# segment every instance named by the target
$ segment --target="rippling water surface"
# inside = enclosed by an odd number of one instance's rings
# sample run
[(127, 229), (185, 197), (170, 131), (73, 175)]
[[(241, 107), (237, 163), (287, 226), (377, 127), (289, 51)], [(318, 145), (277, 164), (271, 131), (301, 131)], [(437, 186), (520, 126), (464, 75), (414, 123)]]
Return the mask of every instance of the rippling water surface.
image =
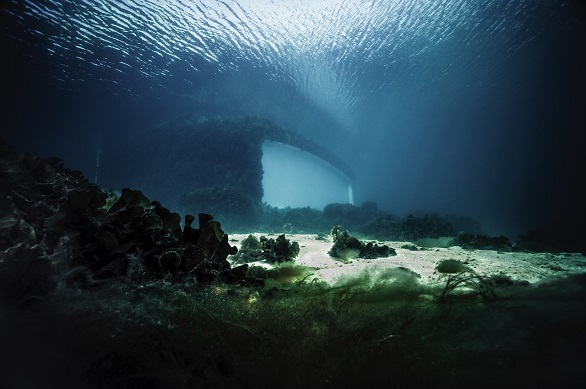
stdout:
[[(84, 109), (74, 108), (93, 125), (80, 120), (53, 123), (55, 144), (49, 151), (68, 153), (58, 140), (85, 127), (85, 138), (106, 144), (113, 134), (120, 134), (119, 121), (125, 122), (124, 133), (132, 132), (134, 120), (123, 115), (147, 116), (154, 121), (189, 110), (210, 114), (250, 114), (264, 116), (321, 143), (347, 159), (358, 171), (358, 199), (371, 199), (400, 212), (418, 208), (449, 212), (469, 212), (480, 217), (500, 212), (504, 214), (518, 208), (544, 179), (549, 187), (556, 185), (554, 172), (576, 162), (543, 156), (565, 148), (556, 131), (563, 131), (570, 139), (585, 119), (576, 106), (585, 101), (575, 98), (586, 84), (580, 70), (584, 62), (583, 16), (577, 3), (567, 1), (495, 0), (271, 1), (267, 0), (211, 1), (86, 1), (10, 0), (2, 3), (5, 40), (42, 72), (43, 88), (52, 88), (48, 99), (61, 96), (87, 101)], [(549, 202), (540, 197), (530, 210), (525, 210), (515, 217), (524, 218)], [(35, 147), (31, 128), (24, 128), (24, 143)], [(71, 151), (71, 160), (83, 167), (91, 163)], [(96, 99), (100, 99), (103, 115), (96, 114)], [(147, 113), (129, 108), (149, 106)], [(102, 101), (114, 99), (115, 109)]]
[(500, 66), (487, 69), (485, 65), (497, 52), (501, 61), (512, 56), (541, 35), (552, 33), (541, 22), (541, 16), (557, 16), (570, 5), (557, 2), (521, 1), (315, 1), (309, 0), (291, 1), (33, 1), (27, 0), (6, 11), (22, 24), (12, 33), (19, 39), (32, 41), (43, 48), (55, 69), (53, 76), (68, 87), (70, 83), (97, 77), (131, 93), (137, 93), (137, 77), (158, 87), (174, 89), (178, 83), (198, 89), (201, 73), (228, 74), (255, 68), (269, 80), (289, 84), (310, 101), (349, 127), (356, 126), (361, 107), (369, 97), (381, 98), (394, 93), (408, 79), (413, 87), (435, 93), (445, 79), (457, 75), (460, 84), (498, 81)]

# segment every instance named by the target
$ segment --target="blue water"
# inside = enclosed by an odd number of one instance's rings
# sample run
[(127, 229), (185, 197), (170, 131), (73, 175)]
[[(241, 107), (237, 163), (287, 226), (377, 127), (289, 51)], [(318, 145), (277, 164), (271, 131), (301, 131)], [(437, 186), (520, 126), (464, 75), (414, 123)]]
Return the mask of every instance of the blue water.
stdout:
[(370, 200), (399, 215), (415, 212), (468, 215), (480, 221), (486, 233), (515, 235), (537, 227), (569, 229), (586, 214), (583, 202), (586, 162), (579, 136), (586, 126), (586, 16), (582, 2), (558, 0), (346, 1), (259, 1), (85, 1), (9, 0), (2, 2), (2, 49), (5, 65), (1, 136), (20, 150), (42, 156), (57, 155), (92, 179), (95, 175), (97, 155), (124, 140), (130, 139), (177, 115), (192, 111), (202, 115), (259, 115), (321, 144), (353, 167), (356, 174), (354, 203)]

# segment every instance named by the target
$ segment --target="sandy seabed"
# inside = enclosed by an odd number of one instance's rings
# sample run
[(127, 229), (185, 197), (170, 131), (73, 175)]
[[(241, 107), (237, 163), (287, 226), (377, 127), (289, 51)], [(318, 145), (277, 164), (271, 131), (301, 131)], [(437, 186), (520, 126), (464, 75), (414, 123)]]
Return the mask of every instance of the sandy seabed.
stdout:
[[(68, 290), (53, 302), (24, 311), (0, 312), (0, 389), (17, 388), (208, 388), (358, 388), (462, 388), (582, 388), (585, 377), (583, 366), (586, 354), (584, 276), (568, 277), (586, 273), (586, 257), (576, 253), (529, 253), (468, 250), (457, 247), (410, 250), (402, 247), (409, 242), (377, 241), (396, 249), (397, 256), (343, 261), (328, 256), (333, 243), (308, 234), (287, 234), (286, 238), (299, 244), (300, 252), (294, 263), (313, 269), (313, 277), (333, 285), (342, 278), (370, 270), (385, 275), (384, 269), (405, 268), (419, 274), (421, 284), (442, 286), (446, 281), (435, 269), (439, 261), (452, 258), (463, 262), (483, 277), (499, 274), (546, 287), (550, 278), (563, 281), (543, 291), (523, 285), (504, 297), (485, 303), (475, 299), (450, 299), (442, 301), (426, 294), (427, 288), (415, 288), (415, 298), (391, 284), (379, 289), (364, 287), (364, 295), (359, 288), (307, 288), (301, 283), (297, 289), (279, 283), (281, 290), (216, 286), (194, 289), (192, 293), (164, 282), (81, 291)], [(239, 248), (248, 234), (229, 234), (230, 244)], [(262, 261), (250, 265), (272, 266)], [(278, 235), (255, 233), (255, 237)], [(391, 293), (399, 293), (395, 300)]]
[[(326, 241), (317, 239), (317, 235), (303, 234), (287, 234), (286, 238), (299, 244), (300, 252), (294, 263), (315, 269), (313, 277), (332, 284), (342, 277), (351, 275), (367, 269), (373, 271), (401, 267), (411, 270), (420, 275), (422, 283), (433, 283), (438, 281), (439, 276), (435, 269), (438, 262), (447, 259), (459, 260), (479, 274), (487, 276), (500, 274), (507, 276), (516, 281), (526, 281), (533, 283), (552, 277), (575, 274), (586, 273), (586, 257), (578, 253), (540, 253), (506, 252), (490, 250), (469, 250), (456, 246), (445, 248), (420, 248), (416, 251), (401, 247), (411, 242), (383, 241), (376, 241), (379, 245), (384, 244), (395, 249), (398, 255), (373, 259), (356, 258), (346, 261), (331, 257), (328, 253), (333, 244), (331, 237)], [(230, 244), (240, 248), (241, 241), (249, 234), (230, 234)], [(275, 238), (278, 234), (251, 233), (258, 238), (262, 235)], [(251, 265), (268, 265), (262, 262), (253, 262)]]

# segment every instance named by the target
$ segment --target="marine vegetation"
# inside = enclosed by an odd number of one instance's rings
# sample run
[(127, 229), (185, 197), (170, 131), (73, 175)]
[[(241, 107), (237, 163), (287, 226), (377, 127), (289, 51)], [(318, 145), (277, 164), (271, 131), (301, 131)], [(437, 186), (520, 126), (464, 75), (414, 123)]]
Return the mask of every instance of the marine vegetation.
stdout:
[(444, 300), (448, 299), (456, 293), (456, 290), (464, 291), (464, 295), (469, 296), (481, 296), (485, 301), (496, 298), (494, 291), (495, 284), (491, 279), (480, 275), (460, 261), (452, 259), (447, 259), (439, 262), (436, 266), (436, 270), (444, 276), (439, 279), (445, 280), (445, 285), (439, 297)]
[(262, 247), (261, 243), (258, 238), (251, 234), (249, 234), (246, 238), (242, 240), (240, 249), (238, 251), (232, 258), (237, 263), (245, 263), (258, 261), (263, 260), (262, 251), (261, 252)]
[(241, 243), (241, 247), (238, 253), (232, 257), (235, 263), (245, 263), (259, 261), (263, 260), (270, 264), (274, 264), (293, 261), (299, 254), (300, 248), (298, 242), (292, 242), (284, 236), (286, 234), (280, 234), (276, 239), (272, 238), (268, 238), (264, 235), (257, 238), (250, 234)]
[(194, 278), (201, 282), (225, 281), (232, 282), (243, 280), (246, 274), (247, 265), (232, 268), (227, 260), (228, 255), (236, 254), (237, 248), (229, 245), (227, 236), (211, 215), (202, 213), (198, 216), (199, 228), (192, 227), (195, 216), (185, 215), (183, 228), (180, 227), (180, 215), (164, 207), (157, 201), (151, 201), (138, 190), (124, 189), (114, 202), (111, 192), (107, 193), (87, 181), (80, 173), (65, 169), (59, 159), (38, 159), (27, 155), (21, 157), (5, 144), (0, 144), (2, 154), (0, 178), (3, 198), (2, 222), (0, 228), (3, 236), (0, 269), (11, 269), (0, 274), (0, 288), (23, 300), (46, 293), (55, 282), (55, 269), (48, 258), (66, 253), (70, 270), (65, 276), (65, 282), (92, 285), (113, 277), (140, 280), (150, 280), (167, 277), (177, 280)]
[[(437, 263), (438, 280), (423, 284), (419, 275), (402, 267), (370, 269), (342, 277), (330, 285), (318, 279), (314, 270), (280, 258), (297, 255), (299, 247), (282, 235), (264, 242), (251, 235), (243, 241), (242, 250), (268, 250), (278, 263), (231, 268), (226, 256), (236, 254), (219, 222), (206, 213), (198, 213), (198, 227), (193, 226), (196, 216), (181, 217), (135, 190), (125, 189), (118, 195), (101, 191), (76, 172), (65, 168), (60, 160), (20, 156), (0, 141), (0, 357), (0, 386), (8, 388), (101, 388), (122, 389), (145, 388), (173, 389), (190, 388), (277, 388), (436, 387), (582, 387), (584, 380), (586, 302), (586, 277), (582, 274), (560, 277), (533, 284), (519, 282), (502, 275), (479, 275), (465, 263), (449, 260)], [(360, 249), (367, 246), (339, 226), (333, 233), (336, 240)]]
[(281, 234), (275, 239), (262, 236), (260, 238), (262, 257), (269, 263), (276, 263), (293, 261), (299, 254), (300, 248), (298, 242), (292, 242), (284, 236), (286, 234)]
[(396, 255), (396, 251), (392, 248), (386, 245), (379, 246), (377, 243), (371, 242), (363, 242), (354, 237), (350, 236), (347, 230), (340, 226), (334, 226), (331, 232), (334, 244), (328, 253), (330, 256), (346, 260), (353, 258), (365, 258), (370, 259), (389, 256)]
[[(167, 274), (177, 280), (195, 276), (199, 282), (210, 282), (217, 279), (228, 281), (240, 280), (246, 275), (247, 266), (232, 269), (227, 259), (228, 255), (236, 254), (238, 248), (228, 245), (228, 235), (224, 233), (219, 222), (214, 220), (211, 215), (200, 213), (198, 217), (199, 228), (192, 227), (195, 216), (186, 215), (183, 229), (180, 228), (180, 215), (171, 212), (156, 201), (152, 202), (139, 191), (123, 189), (119, 199), (108, 209), (102, 208), (106, 203), (104, 193), (96, 186), (87, 191), (72, 191), (68, 193), (67, 201), (61, 205), (58, 212), (52, 219), (48, 237), (49, 247), (53, 247), (66, 232), (73, 230), (82, 232), (78, 235), (79, 255), (73, 260), (89, 269), (93, 276), (99, 279), (124, 276), (141, 279), (159, 278)], [(139, 261), (138, 266), (132, 265), (132, 261)]]

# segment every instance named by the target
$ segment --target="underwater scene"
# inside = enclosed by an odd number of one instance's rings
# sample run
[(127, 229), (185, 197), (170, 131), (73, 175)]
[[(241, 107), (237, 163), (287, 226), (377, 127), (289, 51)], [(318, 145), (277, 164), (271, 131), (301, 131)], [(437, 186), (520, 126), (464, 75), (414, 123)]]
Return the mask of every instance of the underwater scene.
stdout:
[(107, 388), (115, 389), (234, 388), (583, 388), (586, 377), (586, 155), (583, 138), (586, 120), (586, 3), (578, 0), (3, 0), (1, 6), (2, 94), (0, 136), (0, 389)]

